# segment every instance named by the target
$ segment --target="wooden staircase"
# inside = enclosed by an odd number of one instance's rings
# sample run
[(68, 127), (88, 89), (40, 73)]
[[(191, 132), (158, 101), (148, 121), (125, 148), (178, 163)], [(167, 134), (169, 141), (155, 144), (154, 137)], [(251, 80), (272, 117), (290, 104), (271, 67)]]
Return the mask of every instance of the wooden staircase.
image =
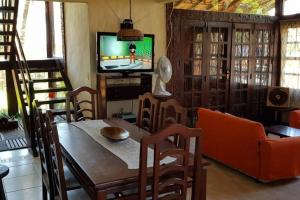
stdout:
[(13, 50), (14, 41), (14, 37), (16, 32), (16, 25), (18, 10), (18, 6), (19, 0), (1, 0), (0, 3), (0, 56), (1, 60), (9, 60), (14, 53)]
[[(19, 107), (22, 108), (22, 112), (23, 123), (26, 123), (27, 134), (30, 142), (31, 147), (35, 156), (36, 154), (36, 138), (34, 128), (34, 123), (32, 103), (34, 99), (37, 99), (41, 108), (45, 111), (47, 109), (52, 109), (52, 111), (55, 115), (59, 115), (61, 116), (66, 114), (65, 109), (66, 95), (65, 97), (67, 91), (71, 91), (72, 87), (68, 78), (65, 74), (59, 60), (57, 59), (50, 59), (38, 61), (28, 61), (27, 62), (25, 58), (25, 62), (21, 60), (17, 60), (18, 67), (13, 70), (14, 80), (16, 90), (18, 99)], [(23, 65), (28, 66), (24, 71)]]
[(54, 109), (53, 112), (57, 115), (65, 115), (64, 104), (66, 100), (65, 95), (66, 92), (72, 90), (72, 87), (68, 78), (64, 72), (60, 60), (56, 59), (51, 59), (32, 61), (27, 61), (17, 31), (17, 20), (19, 0), (0, 0), (0, 57), (4, 60), (9, 61), (12, 71), (19, 110), (22, 117), (25, 134), (29, 145), (33, 151), (33, 155), (37, 155), (36, 148), (36, 140), (34, 128), (34, 124), (32, 103), (34, 99), (38, 100), (41, 107), (45, 109)]

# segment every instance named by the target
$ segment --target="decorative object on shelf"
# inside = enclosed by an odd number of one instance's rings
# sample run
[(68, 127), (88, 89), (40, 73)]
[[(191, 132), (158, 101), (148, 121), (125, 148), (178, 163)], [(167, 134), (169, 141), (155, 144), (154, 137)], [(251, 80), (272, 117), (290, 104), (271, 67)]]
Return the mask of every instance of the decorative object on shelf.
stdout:
[(284, 108), (288, 108), (290, 105), (290, 93), (289, 88), (281, 87), (269, 87), (268, 89), (267, 102), (267, 106), (272, 107)]
[(155, 88), (153, 94), (156, 96), (170, 96), (171, 94), (170, 92), (166, 91), (166, 82), (167, 84), (170, 80), (172, 76), (172, 65), (170, 61), (166, 56), (162, 56), (159, 60), (157, 65), (156, 72), (158, 76), (156, 82)]
[(124, 19), (122, 23), (120, 25), (120, 30), (117, 35), (119, 41), (140, 41), (144, 39), (144, 35), (140, 30), (134, 29), (133, 24), (132, 18), (131, 15), (131, 8), (132, 10), (131, 4), (131, 0), (130, 1), (130, 19)]
[(123, 129), (124, 128), (116, 127), (105, 127), (100, 130), (102, 131), (100, 131), (103, 136), (113, 141), (120, 141), (125, 140), (130, 137), (128, 136), (130, 135), (128, 131)]

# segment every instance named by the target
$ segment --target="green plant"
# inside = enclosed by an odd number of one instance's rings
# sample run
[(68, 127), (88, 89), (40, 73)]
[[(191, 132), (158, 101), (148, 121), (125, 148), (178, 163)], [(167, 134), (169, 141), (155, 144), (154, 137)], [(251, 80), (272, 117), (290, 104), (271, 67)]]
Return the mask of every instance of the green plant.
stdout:
[(21, 116), (18, 112), (16, 115), (13, 115), (11, 116), (6, 113), (2, 112), (0, 112), (0, 118), (5, 118), (11, 120), (15, 120), (20, 121), (21, 120)]

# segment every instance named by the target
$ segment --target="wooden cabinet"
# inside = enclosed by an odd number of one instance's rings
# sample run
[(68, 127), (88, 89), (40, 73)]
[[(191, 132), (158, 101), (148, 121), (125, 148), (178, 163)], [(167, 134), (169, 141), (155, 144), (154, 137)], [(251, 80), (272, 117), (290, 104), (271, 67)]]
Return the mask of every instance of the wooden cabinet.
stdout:
[(274, 56), (274, 30), (272, 24), (239, 23), (219, 22), (206, 22), (199, 20), (181, 20), (181, 27), (175, 27), (174, 30), (178, 30), (180, 36), (174, 36), (180, 41), (173, 44), (172, 51), (169, 55), (173, 64), (173, 78), (169, 86), (176, 99), (184, 105), (188, 110), (188, 117), (189, 125), (192, 126), (195, 122), (197, 114), (196, 112), (198, 107), (204, 107), (224, 112), (228, 112), (236, 115), (255, 119), (262, 114), (266, 99), (267, 87), (272, 84)]

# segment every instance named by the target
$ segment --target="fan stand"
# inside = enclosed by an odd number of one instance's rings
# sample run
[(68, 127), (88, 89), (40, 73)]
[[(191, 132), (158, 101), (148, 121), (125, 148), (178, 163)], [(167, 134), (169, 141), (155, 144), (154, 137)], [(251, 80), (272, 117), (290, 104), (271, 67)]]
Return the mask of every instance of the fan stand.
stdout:
[(154, 90), (153, 94), (156, 96), (171, 96), (172, 94), (170, 92), (166, 91), (166, 85), (159, 77), (156, 81), (155, 89)]

